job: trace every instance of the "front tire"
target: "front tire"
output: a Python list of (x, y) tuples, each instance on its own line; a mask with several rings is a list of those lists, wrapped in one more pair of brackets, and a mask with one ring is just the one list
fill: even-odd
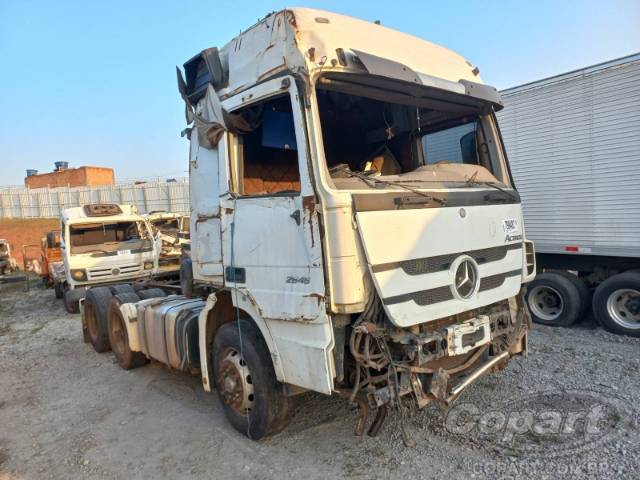
[(79, 304), (78, 300), (72, 299), (71, 296), (71, 290), (67, 289), (64, 293), (63, 297), (64, 305), (66, 311), (71, 314), (75, 314), (79, 313), (80, 309), (79, 308)]
[(598, 286), (593, 297), (593, 310), (596, 318), (602, 326), (613, 333), (639, 337), (640, 333), (640, 273), (629, 271), (609, 278)]
[(539, 275), (528, 285), (526, 299), (534, 322), (550, 326), (569, 326), (577, 320), (583, 311), (582, 297), (576, 283), (561, 273), (553, 272), (546, 272)]
[(58, 282), (54, 282), (54, 288), (55, 298), (58, 299), (62, 299), (64, 296), (64, 287), (62, 283)]
[(227, 323), (220, 327), (214, 340), (212, 352), (214, 383), (219, 398), (228, 419), (236, 430), (254, 440), (258, 440), (279, 432), (286, 426), (290, 417), (289, 410), (289, 399), (284, 393), (283, 386), (277, 381), (268, 348), (255, 324), (245, 318), (238, 322)]

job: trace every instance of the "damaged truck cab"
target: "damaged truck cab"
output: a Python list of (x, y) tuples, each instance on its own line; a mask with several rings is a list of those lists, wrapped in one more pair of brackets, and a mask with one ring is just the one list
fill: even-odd
[[(378, 409), (368, 433), (377, 434), (388, 407), (403, 408), (403, 399), (410, 399), (421, 408), (431, 402), (449, 404), (480, 375), (503, 368), (510, 357), (526, 352), (529, 321), (520, 288), (535, 275), (533, 245), (526, 240), (519, 196), (513, 184), (494, 112), (502, 107), (498, 92), (481, 81), (477, 67), (448, 49), (379, 25), (318, 10), (292, 8), (268, 16), (221, 48), (208, 48), (188, 61), (177, 75), (189, 126), (184, 133), (190, 140), (191, 259), (182, 269), (184, 291), (204, 299), (198, 322), (199, 371), (206, 391), (216, 389), (229, 419), (238, 430), (256, 439), (279, 431), (286, 423), (290, 395), (306, 390), (342, 395), (360, 406), (359, 435), (366, 429), (369, 409)], [(135, 336), (135, 316), (145, 312), (122, 306), (127, 329)]]

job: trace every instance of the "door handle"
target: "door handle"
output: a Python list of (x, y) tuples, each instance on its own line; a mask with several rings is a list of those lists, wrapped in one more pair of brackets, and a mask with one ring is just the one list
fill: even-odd
[(300, 210), (295, 210), (290, 216), (291, 218), (295, 220), (295, 221), (298, 226), (300, 225), (301, 217)]

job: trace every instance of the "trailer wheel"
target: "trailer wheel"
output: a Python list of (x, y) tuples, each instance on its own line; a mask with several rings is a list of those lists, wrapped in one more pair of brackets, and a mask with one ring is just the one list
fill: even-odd
[(140, 352), (133, 352), (130, 348), (128, 335), (125, 321), (120, 310), (121, 304), (138, 302), (141, 299), (134, 293), (123, 293), (114, 295), (110, 302), (108, 314), (108, 331), (109, 341), (113, 352), (120, 367), (127, 370), (146, 364), (150, 361)]
[(55, 298), (57, 299), (61, 299), (63, 298), (65, 293), (64, 290), (64, 285), (60, 282), (54, 281), (54, 288)]
[(537, 276), (528, 286), (526, 299), (534, 322), (551, 326), (568, 326), (574, 323), (579, 317), (583, 309), (580, 292), (575, 282), (569, 279), (565, 275), (555, 272), (545, 272)]
[(562, 275), (573, 283), (577, 290), (580, 296), (580, 303), (581, 311), (580, 309), (579, 319), (585, 315), (591, 305), (592, 300), (592, 296), (590, 291), (583, 279), (575, 275), (565, 271), (557, 271), (556, 273)]
[(598, 286), (593, 297), (593, 310), (596, 318), (603, 327), (614, 333), (638, 337), (640, 333), (640, 273), (630, 271), (610, 277)]
[(78, 300), (71, 299), (71, 290), (67, 289), (63, 294), (63, 298), (64, 306), (66, 311), (71, 314), (75, 314), (79, 313), (79, 304)]
[[(236, 430), (252, 439), (257, 440), (279, 432), (286, 426), (290, 417), (289, 402), (282, 385), (277, 381), (268, 348), (256, 326), (248, 319), (241, 319), (239, 323), (233, 322), (222, 325), (215, 336), (212, 353), (214, 385), (227, 418)], [(238, 329), (240, 325), (241, 337)]]
[(113, 295), (109, 287), (95, 287), (88, 290), (84, 302), (84, 320), (87, 330), (90, 342), (93, 346), (96, 352), (101, 353), (108, 351), (110, 348), (108, 329), (107, 316), (110, 302)]
[(142, 299), (147, 299), (165, 297), (168, 295), (161, 289), (159, 288), (150, 288), (152, 289), (141, 290), (137, 292), (138, 296)]
[(128, 284), (118, 284), (110, 287), (110, 289), (113, 295), (120, 294), (134, 294), (136, 293), (132, 285)]

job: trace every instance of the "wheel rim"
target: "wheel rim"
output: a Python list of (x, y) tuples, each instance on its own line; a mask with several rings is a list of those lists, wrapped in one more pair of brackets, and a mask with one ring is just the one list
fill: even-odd
[(123, 322), (119, 315), (115, 315), (115, 320), (110, 322), (111, 336), (110, 340), (112, 349), (117, 357), (120, 358), (124, 353), (125, 347), (127, 340), (126, 335), (126, 331), (124, 327)]
[(618, 289), (610, 294), (607, 300), (607, 313), (613, 321), (625, 328), (637, 330), (640, 329), (640, 291), (633, 289)]
[(89, 302), (85, 302), (85, 312), (87, 329), (90, 337), (94, 340), (96, 339), (98, 334), (98, 330), (97, 319), (95, 309), (93, 303)]
[(255, 394), (251, 374), (246, 363), (238, 351), (233, 348), (227, 348), (223, 354), (223, 359), (218, 369), (218, 383), (223, 401), (237, 413), (244, 416), (248, 415), (253, 407), (255, 399), (253, 394)]
[(556, 321), (561, 315), (564, 309), (564, 302), (559, 292), (552, 287), (539, 285), (533, 288), (530, 291), (527, 298), (530, 309), (535, 316), (546, 321)]

